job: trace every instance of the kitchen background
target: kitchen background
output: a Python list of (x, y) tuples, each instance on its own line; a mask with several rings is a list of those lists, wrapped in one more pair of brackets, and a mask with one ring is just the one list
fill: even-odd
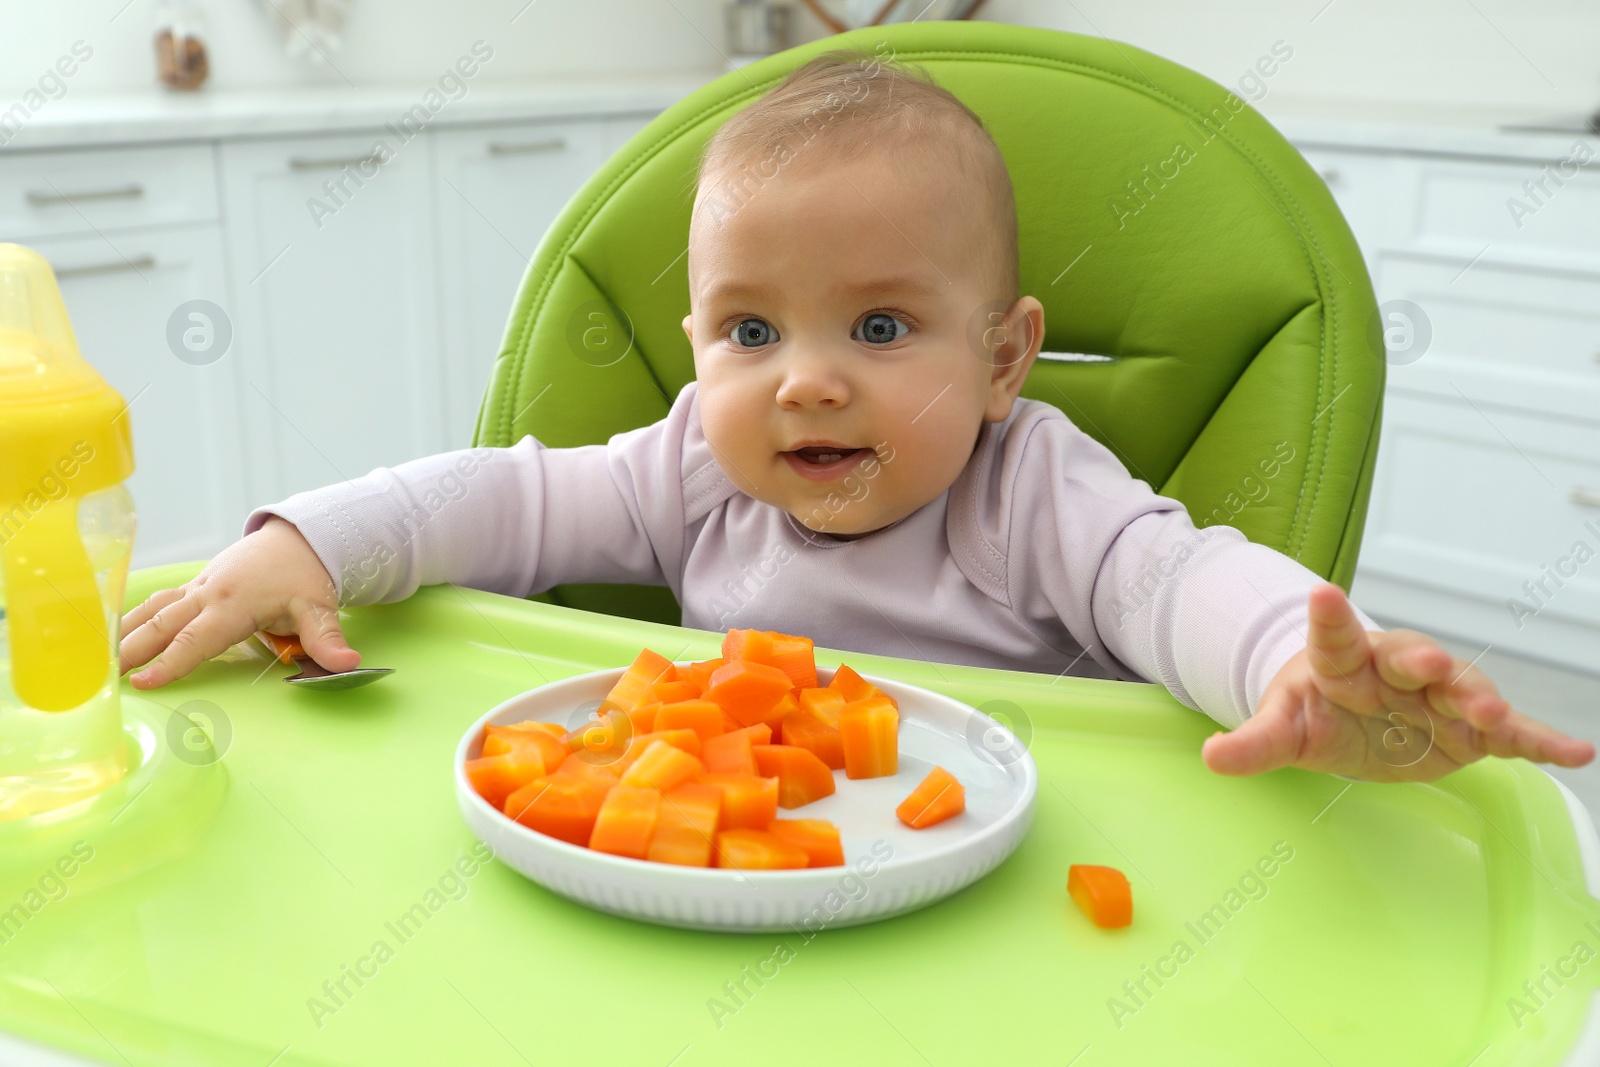
[[(208, 557), (235, 537), (251, 505), (470, 441), (476, 410), (521, 273), (548, 223), (604, 158), (672, 101), (764, 49), (826, 36), (830, 22), (860, 26), (880, 11), (880, 0), (781, 5), (695, 0), (207, 0), (162, 4), (148, 0), (8, 0), (0, 14), (0, 238), (35, 246), (54, 263), (85, 354), (129, 400), (139, 468), (130, 485), (141, 512), (135, 566)], [(1215, 3), (991, 0), (973, 17), (1111, 37), (1169, 57), (1233, 88), (1287, 134), (1324, 176), (1364, 249), (1385, 312), (1390, 372), (1379, 464), (1354, 598), (1386, 624), (1424, 628), (1488, 670), (1523, 711), (1600, 742), (1600, 138), (1586, 124), (1600, 106), (1600, 9), (1586, 0), (1312, 0)], [(920, 0), (891, 7), (890, 20), (946, 17), (966, 3)], [(1554, 771), (1600, 812), (1600, 768)]]

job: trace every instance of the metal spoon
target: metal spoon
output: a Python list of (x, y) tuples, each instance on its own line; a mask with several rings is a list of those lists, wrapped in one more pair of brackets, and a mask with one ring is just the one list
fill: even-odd
[(344, 690), (363, 686), (393, 672), (392, 668), (358, 668), (341, 672), (328, 671), (308, 655), (296, 638), (258, 631), (256, 635), (280, 661), (287, 665), (300, 667), (299, 673), (285, 677), (284, 681), (302, 688), (323, 691)]

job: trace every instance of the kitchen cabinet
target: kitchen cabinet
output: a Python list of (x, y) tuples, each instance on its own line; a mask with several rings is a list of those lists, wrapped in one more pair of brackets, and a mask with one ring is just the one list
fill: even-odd
[(444, 449), (443, 363), (436, 294), (438, 274), (427, 144), (365, 134), (224, 143), (221, 147), (222, 200), (229, 223), (229, 274), (233, 284), (244, 406), (263, 502)]
[[(53, 263), (84, 354), (130, 403), (137, 467), (129, 486), (140, 512), (134, 567), (209, 557), (235, 539), (250, 509), (285, 496), (470, 442), (477, 411), (526, 263), (556, 215), (593, 172), (656, 112), (635, 102), (586, 114), (432, 126), (406, 137), (393, 123), (334, 134), (308, 132), (262, 137), (247, 128), (195, 141), (0, 151), (0, 239), (30, 244)], [(187, 343), (217, 346), (196, 353)]]
[(1534, 198), (1525, 186), (1545, 173), (1542, 163), (1395, 150), (1381, 155), (1315, 144), (1300, 147), (1329, 183), (1363, 250), (1393, 339), (1410, 336), (1410, 350), (1390, 352), (1382, 434), (1369, 513), (1353, 593), (1365, 609), (1396, 623), (1591, 671), (1600, 670), (1600, 356), (1600, 175), (1581, 167)]

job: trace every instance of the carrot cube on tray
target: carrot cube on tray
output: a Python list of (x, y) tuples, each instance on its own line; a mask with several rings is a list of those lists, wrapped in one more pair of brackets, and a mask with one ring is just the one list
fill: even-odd
[(767, 831), (754, 829), (729, 829), (717, 833), (715, 843), (715, 863), (716, 867), (746, 870), (798, 869), (807, 867), (809, 858), (804, 849), (797, 845), (781, 839)]
[(654, 788), (617, 784), (608, 791), (598, 812), (588, 844), (592, 850), (639, 859), (645, 858), (659, 812), (661, 793)]
[(836, 788), (832, 770), (820, 759), (808, 750), (790, 745), (755, 745), (752, 750), (760, 775), (778, 778), (778, 805), (787, 809), (799, 807), (834, 793)]
[(526, 827), (578, 846), (587, 846), (603, 802), (612, 788), (612, 781), (572, 774), (556, 774), (535, 779), (507, 797), (503, 809), (506, 815)]
[(886, 697), (879, 695), (848, 703), (839, 711), (839, 727), (847, 777), (853, 779), (877, 777), (896, 774), (898, 765), (898, 711)]
[(942, 767), (935, 766), (896, 809), (896, 814), (900, 821), (914, 829), (924, 829), (965, 811), (964, 788), (957, 779)]
[(1067, 889), (1075, 903), (1096, 926), (1103, 928), (1115, 928), (1130, 925), (1132, 916), (1131, 888), (1125, 874), (1109, 866), (1075, 864), (1069, 867)]

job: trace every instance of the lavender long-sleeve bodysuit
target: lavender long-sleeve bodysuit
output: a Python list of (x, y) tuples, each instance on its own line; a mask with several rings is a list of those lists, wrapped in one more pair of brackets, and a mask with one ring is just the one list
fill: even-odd
[[(697, 384), (689, 383), (660, 422), (613, 436), (607, 444), (549, 449), (530, 436), (507, 448), (468, 449), (428, 456), (255, 510), (245, 522), (247, 535), (275, 514), (297, 525), (335, 580), (342, 606), (397, 601), (424, 585), (447, 582), (522, 597), (568, 582), (629, 582), (670, 586), (683, 608), (682, 625), (712, 631), (749, 627), (807, 635), (823, 647), (1016, 670), (1160, 682), (1182, 702), (1233, 728), (1252, 715), (1269, 680), (1304, 643), (1307, 592), (1321, 580), (1311, 570), (1225, 525), (1196, 529), (1183, 505), (1134, 478), (1112, 453), (1047, 403), (1019, 398), (1007, 420), (983, 425), (974, 454), (946, 493), (890, 526), (851, 541), (816, 534), (783, 510), (744, 495), (720, 469), (701, 431)], [(825, 508), (842, 508), (873, 489), (868, 465), (856, 468)], [(895, 458), (886, 452), (876, 472), (888, 470)], [(1364, 627), (1380, 628), (1358, 609)]]

